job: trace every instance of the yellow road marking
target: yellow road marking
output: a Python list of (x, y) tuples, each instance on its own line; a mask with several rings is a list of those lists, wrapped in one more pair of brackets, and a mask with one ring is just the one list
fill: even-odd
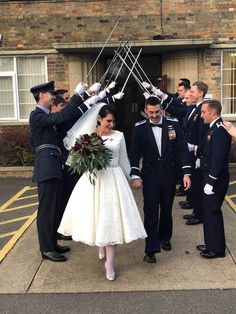
[(17, 201), (20, 200), (28, 199), (31, 198), (38, 197), (38, 194), (34, 194), (34, 195), (27, 196), (18, 198)]
[(36, 210), (32, 216), (31, 214), (31, 216), (21, 228), (16, 232), (15, 232), (14, 236), (10, 239), (0, 252), (0, 263), (12, 248), (18, 240), (27, 229), (32, 223), (35, 219), (37, 215), (37, 211)]
[[(0, 238), (4, 238), (15, 234), (16, 232), (17, 231), (14, 231), (0, 235)], [(0, 250), (0, 252), (1, 252), (1, 251)]]
[(232, 201), (230, 197), (226, 195), (225, 198), (225, 199), (228, 203), (229, 205), (234, 211), (236, 214), (236, 204)]
[(233, 195), (226, 195), (230, 198), (235, 198), (236, 196), (236, 194), (231, 194)]
[(23, 220), (27, 219), (31, 217), (31, 215), (29, 215), (27, 216), (21, 217), (9, 220), (8, 220), (1, 222), (0, 221), (0, 225), (8, 224), (14, 222)]
[(31, 187), (31, 186), (27, 189), (29, 190), (33, 190), (38, 188), (36, 187)]
[(6, 209), (2, 212), (5, 212), (3, 213), (15, 210), (29, 207), (33, 206), (38, 205), (38, 201), (37, 203), (33, 203), (29, 204), (16, 207)]
[(0, 208), (0, 212), (1, 212), (5, 209), (17, 199), (19, 198), (17, 197), (19, 197), (28, 190), (30, 189), (30, 186), (25, 186), (23, 189), (16, 194), (3, 205)]
[(232, 181), (228, 183), (230, 184), (228, 185), (236, 184), (236, 181)]

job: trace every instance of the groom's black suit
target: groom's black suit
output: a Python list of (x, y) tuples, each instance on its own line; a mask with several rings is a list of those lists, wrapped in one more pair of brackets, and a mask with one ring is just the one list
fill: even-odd
[[(157, 144), (154, 136), (152, 127), (148, 119), (137, 123), (136, 125), (130, 151), (131, 176), (139, 176), (143, 181), (144, 211), (144, 225), (147, 233), (145, 253), (150, 254), (160, 252), (160, 241), (169, 241), (172, 235), (172, 206), (175, 193), (176, 173), (177, 168), (176, 159), (177, 153), (182, 166), (183, 174), (190, 174), (191, 168), (188, 161), (188, 147), (182, 131), (176, 119), (162, 117), (161, 146), (161, 155), (159, 152)], [(143, 158), (141, 171), (139, 165), (141, 157)], [(159, 206), (160, 208), (160, 218), (159, 215)]]

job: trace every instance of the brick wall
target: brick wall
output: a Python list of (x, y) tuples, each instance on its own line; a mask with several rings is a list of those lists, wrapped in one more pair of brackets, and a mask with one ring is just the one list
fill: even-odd
[[(31, 49), (52, 48), (54, 43), (58, 43), (63, 42), (68, 43), (88, 41), (104, 41), (115, 23), (118, 16), (123, 17), (113, 36), (113, 40), (118, 40), (130, 38), (133, 40), (144, 40), (151, 39), (154, 35), (162, 33), (161, 26), (161, 8), (160, 1), (143, 0), (133, 1), (120, 1), (116, 0), (106, 1), (42, 1), (0, 1), (0, 8), (1, 13), (0, 26), (1, 34), (4, 35), (0, 50), (8, 49)], [(236, 3), (234, 0), (228, 1), (205, 1), (180, 0), (176, 1), (168, 0), (163, 0), (162, 18), (164, 35), (180, 39), (192, 39), (197, 38), (212, 39), (216, 42), (227, 43), (235, 43), (236, 33), (236, 20), (235, 16), (236, 8)]]

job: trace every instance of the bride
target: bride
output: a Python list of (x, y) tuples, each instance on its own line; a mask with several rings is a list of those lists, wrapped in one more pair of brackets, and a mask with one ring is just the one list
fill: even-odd
[(76, 137), (82, 134), (95, 132), (105, 140), (105, 144), (112, 152), (112, 160), (109, 166), (105, 169), (96, 171), (95, 185), (91, 184), (87, 173), (83, 174), (77, 183), (73, 191), (69, 200), (59, 227), (58, 232), (68, 236), (71, 235), (74, 241), (79, 241), (90, 245), (99, 247), (99, 259), (105, 258), (106, 279), (111, 280), (115, 280), (116, 276), (113, 265), (117, 245), (130, 242), (137, 239), (146, 237), (146, 233), (133, 195), (127, 180), (129, 178), (130, 166), (127, 155), (125, 141), (123, 133), (113, 129), (115, 125), (115, 112), (114, 108), (103, 103), (100, 103), (91, 109), (89, 113), (72, 128), (65, 140), (65, 145), (68, 148), (73, 146)]

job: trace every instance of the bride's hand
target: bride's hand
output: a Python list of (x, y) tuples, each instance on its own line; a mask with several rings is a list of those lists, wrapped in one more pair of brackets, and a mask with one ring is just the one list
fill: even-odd
[(142, 180), (139, 178), (135, 179), (131, 179), (131, 183), (130, 181), (131, 186), (134, 190), (138, 190), (138, 189), (142, 188)]

